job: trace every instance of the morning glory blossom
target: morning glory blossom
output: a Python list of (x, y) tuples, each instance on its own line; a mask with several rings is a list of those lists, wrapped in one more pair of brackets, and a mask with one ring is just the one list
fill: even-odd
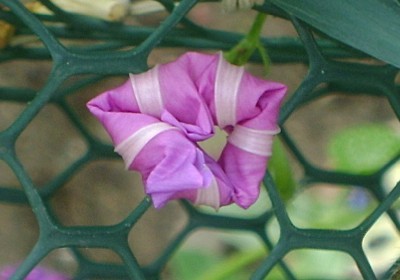
[[(234, 203), (246, 209), (258, 199), (261, 180), (265, 173), (272, 146), (273, 136), (280, 131), (277, 122), (280, 105), (286, 92), (286, 86), (279, 83), (260, 79), (246, 72), (243, 67), (234, 66), (226, 61), (221, 53), (207, 54), (188, 52), (172, 62), (156, 66), (146, 72), (139, 74), (131, 74), (128, 80), (118, 87), (107, 91), (88, 102), (87, 106), (91, 113), (99, 119), (111, 137), (117, 153), (121, 155), (128, 170), (138, 171), (142, 176), (145, 192), (150, 195), (156, 209), (164, 206), (168, 201), (176, 199), (186, 199), (197, 205), (208, 205), (216, 209), (222, 206)], [(197, 143), (213, 137), (216, 125), (228, 134), (226, 144), (219, 158), (215, 159), (209, 156)]]

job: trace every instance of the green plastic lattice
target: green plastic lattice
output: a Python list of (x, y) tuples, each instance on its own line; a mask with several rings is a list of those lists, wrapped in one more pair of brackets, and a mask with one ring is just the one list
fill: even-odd
[[(300, 62), (308, 65), (309, 71), (290, 99), (283, 106), (280, 117), (283, 141), (303, 170), (303, 179), (305, 186), (318, 182), (336, 184), (349, 188), (355, 185), (366, 189), (375, 197), (379, 204), (366, 219), (353, 229), (345, 230), (301, 229), (292, 223), (271, 177), (267, 172), (264, 183), (273, 206), (255, 218), (238, 218), (206, 213), (184, 202), (182, 204), (189, 218), (185, 227), (167, 247), (157, 260), (145, 267), (141, 267), (128, 243), (128, 235), (141, 217), (152, 205), (147, 197), (120, 223), (110, 226), (64, 226), (58, 220), (48, 202), (72, 176), (90, 162), (97, 159), (117, 158), (112, 146), (104, 143), (93, 136), (73, 111), (66, 98), (85, 86), (92, 84), (107, 75), (112, 75), (143, 72), (148, 68), (147, 59), (153, 49), (160, 46), (199, 49), (218, 49), (227, 50), (240, 40), (242, 34), (204, 28), (184, 17), (197, 4), (197, 0), (183, 0), (176, 5), (171, 0), (158, 0), (171, 13), (158, 27), (152, 28), (112, 23), (89, 17), (65, 12), (47, 0), (39, 1), (52, 11), (54, 15), (33, 15), (17, 0), (0, 0), (7, 9), (0, 10), (0, 18), (16, 26), (18, 34), (32, 34), (40, 39), (46, 47), (24, 46), (9, 46), (0, 51), (0, 62), (28, 59), (52, 61), (52, 70), (45, 85), (37, 92), (32, 89), (13, 87), (0, 87), (0, 101), (30, 103), (9, 127), (0, 132), (0, 159), (9, 166), (24, 190), (0, 186), (0, 203), (29, 204), (39, 224), (39, 236), (36, 244), (11, 279), (21, 279), (54, 249), (65, 247), (70, 248), (78, 264), (75, 279), (88, 279), (98, 277), (141, 279), (157, 279), (173, 254), (189, 234), (201, 228), (211, 228), (221, 230), (240, 230), (254, 233), (261, 239), (269, 252), (255, 270), (252, 279), (263, 279), (275, 265), (279, 265), (287, 279), (296, 279), (296, 275), (282, 258), (292, 250), (303, 248), (340, 251), (348, 254), (354, 259), (364, 279), (374, 279), (378, 277), (372, 269), (363, 249), (362, 244), (365, 234), (384, 213), (388, 214), (396, 228), (400, 230), (400, 223), (396, 213), (391, 207), (400, 195), (399, 182), (388, 195), (381, 184), (382, 175), (400, 156), (396, 157), (372, 175), (353, 175), (324, 169), (311, 163), (299, 148), (285, 128), (285, 122), (295, 110), (303, 105), (335, 92), (351, 95), (365, 94), (387, 98), (396, 116), (400, 119), (400, 93), (395, 81), (398, 69), (389, 65), (373, 65), (351, 62), (346, 58), (356, 59), (367, 56), (323, 36), (316, 40), (306, 24), (292, 17), (268, 1), (257, 10), (291, 20), (301, 38), (261, 38), (274, 64)], [(49, 103), (56, 104), (62, 109), (87, 143), (87, 152), (44, 186), (36, 186), (16, 154), (16, 141), (39, 112)], [(117, 253), (123, 261), (122, 265), (97, 262), (81, 255), (77, 248), (107, 248)], [(275, 216), (280, 226), (280, 240), (274, 246), (265, 230)], [(100, 40), (102, 43), (73, 45), (60, 43), (60, 39), (89, 40)], [(71, 77), (81, 75), (85, 78), (61, 88), (61, 84)], [(260, 58), (255, 55), (252, 60), (260, 63)]]

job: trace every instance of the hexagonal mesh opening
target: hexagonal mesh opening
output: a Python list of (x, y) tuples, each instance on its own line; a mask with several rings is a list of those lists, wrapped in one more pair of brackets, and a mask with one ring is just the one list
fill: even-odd
[(86, 146), (81, 137), (76, 129), (55, 105), (51, 105), (45, 107), (21, 134), (16, 144), (16, 152), (22, 163), (36, 185), (40, 186), (50, 182), (55, 177), (70, 166), (74, 162), (80, 158), (86, 152)]

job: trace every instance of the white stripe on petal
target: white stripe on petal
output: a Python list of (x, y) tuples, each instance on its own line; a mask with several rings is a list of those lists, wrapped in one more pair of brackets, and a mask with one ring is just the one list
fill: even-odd
[(204, 188), (201, 188), (197, 189), (197, 193), (195, 203), (197, 205), (207, 205), (212, 207), (217, 210), (220, 208), (220, 195), (217, 181), (214, 175), (212, 175), (212, 177), (210, 185)]
[(240, 83), (244, 72), (244, 68), (232, 65), (225, 61), (221, 52), (217, 68), (215, 84), (215, 106), (217, 122), (219, 127), (223, 128), (229, 125), (236, 125), (236, 118), (237, 100)]
[(129, 74), (132, 87), (141, 113), (147, 114), (155, 117), (159, 117), (163, 110), (163, 102), (160, 87), (158, 75), (158, 68), (157, 66), (152, 69), (146, 72), (137, 75)]
[(264, 156), (270, 156), (272, 152), (272, 143), (274, 135), (280, 132), (279, 127), (275, 130), (258, 130), (249, 128), (239, 125), (237, 125), (229, 136), (228, 138), (228, 142), (239, 148), (243, 150), (257, 155)]
[(125, 166), (127, 170), (131, 164), (139, 153), (147, 143), (159, 134), (165, 131), (171, 130), (173, 129), (178, 130), (177, 128), (165, 123), (161, 122), (157, 122), (146, 126), (141, 128), (135, 132), (115, 147), (115, 151), (121, 155), (125, 162)]

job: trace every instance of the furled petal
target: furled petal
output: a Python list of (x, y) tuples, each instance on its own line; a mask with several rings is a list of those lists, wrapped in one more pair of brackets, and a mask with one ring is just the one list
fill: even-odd
[(285, 94), (286, 90), (285, 86), (277, 83), (264, 81), (256, 78), (246, 73), (243, 78), (240, 87), (238, 99), (237, 116), (238, 124), (236, 125), (228, 138), (228, 142), (224, 149), (218, 162), (219, 162), (234, 186), (235, 192), (235, 202), (241, 206), (246, 208), (255, 202), (258, 197), (260, 183), (266, 170), (268, 159), (271, 153), (273, 136), (281, 131), (277, 125), (280, 105)]
[[(244, 68), (231, 65), (223, 59), (222, 53), (212, 55), (196, 53), (187, 53), (173, 62), (155, 67), (147, 72), (130, 76), (129, 80), (118, 88), (106, 92), (90, 101), (88, 105), (89, 110), (100, 120), (112, 138), (116, 150), (123, 158), (128, 169), (140, 171), (143, 179), (146, 193), (151, 196), (155, 207), (161, 207), (170, 200), (184, 198), (196, 204), (204, 204), (216, 208), (234, 202), (244, 208), (249, 207), (258, 197), (260, 183), (264, 175), (272, 145), (272, 137), (280, 131), (277, 122), (280, 105), (287, 89), (284, 85), (259, 79), (245, 72)], [(215, 125), (228, 132), (228, 141), (220, 157), (216, 162), (195, 143), (212, 137)]]
[[(143, 114), (126, 112), (108, 112), (103, 109), (112, 107), (107, 104), (93, 102), (88, 104), (90, 109), (101, 121), (112, 138), (115, 146), (115, 150), (122, 156), (128, 169), (139, 171), (142, 175), (147, 194), (152, 195), (158, 193), (171, 193), (172, 196), (175, 192), (193, 189), (195, 190), (206, 187), (210, 184), (212, 175), (208, 168), (206, 168), (203, 152), (177, 128), (167, 123), (161, 122), (157, 119), (151, 116)], [(156, 207), (160, 207), (164, 205), (166, 201), (162, 200), (155, 200), (153, 196), (153, 201)], [(194, 197), (191, 193), (188, 193), (187, 199)], [(108, 98), (101, 98), (100, 100), (111, 100)]]

